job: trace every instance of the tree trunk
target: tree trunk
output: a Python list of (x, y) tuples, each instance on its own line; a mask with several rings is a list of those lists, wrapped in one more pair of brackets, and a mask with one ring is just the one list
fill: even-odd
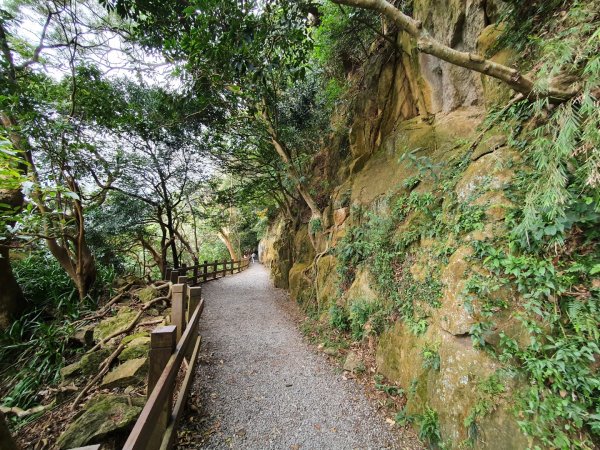
[[(8, 246), (1, 245), (0, 251), (0, 329), (3, 329), (10, 325), (11, 319), (17, 318), (25, 311), (25, 299), (23, 293), (14, 276), (10, 260), (10, 250)], [(16, 212), (20, 211), (24, 203), (24, 198), (20, 189), (9, 189), (5, 190), (0, 190), (0, 203), (7, 205), (10, 209)], [(21, 136), (17, 133), (13, 131), (14, 121), (6, 114), (0, 111), (0, 121), (5, 128), (9, 131), (9, 138), (14, 148), (23, 151), (28, 149), (24, 147)], [(27, 167), (24, 160), (20, 168), (23, 174), (27, 174)]]
[(311, 211), (311, 220), (321, 220), (322, 215), (313, 197), (308, 190), (303, 184), (300, 176), (293, 165), (290, 157), (283, 144), (278, 141), (274, 132), (271, 127), (270, 131), (272, 143), (275, 149), (285, 164), (289, 175), (294, 182), (298, 191)]
[(11, 324), (12, 320), (19, 317), (24, 311), (25, 307), (25, 300), (21, 289), (14, 276), (9, 258), (9, 248), (5, 246), (0, 246), (0, 330), (8, 328)]
[(238, 258), (237, 253), (234, 248), (232, 244), (230, 239), (229, 234), (225, 229), (221, 228), (218, 232), (218, 235), (221, 240), (226, 246), (229, 252), (230, 256), (232, 260), (237, 260)]
[(517, 92), (529, 98), (547, 98), (555, 102), (563, 102), (573, 97), (577, 92), (577, 85), (565, 90), (552, 86), (545, 92), (534, 92), (534, 82), (515, 69), (489, 60), (478, 54), (458, 51), (436, 40), (422, 27), (422, 23), (406, 15), (386, 0), (331, 0), (335, 3), (376, 11), (386, 17), (397, 25), (399, 29), (407, 33), (417, 41), (417, 49), (421, 52), (432, 55), (452, 64), (482, 73), (502, 81)]

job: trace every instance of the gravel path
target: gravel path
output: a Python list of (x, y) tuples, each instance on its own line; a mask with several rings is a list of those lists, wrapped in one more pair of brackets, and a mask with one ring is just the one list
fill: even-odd
[(187, 414), (181, 422), (178, 448), (292, 449), (421, 449), (412, 436), (403, 438), (397, 430), (392, 430), (366, 398), (360, 385), (337, 374), (322, 354), (315, 354), (304, 341), (294, 322), (284, 307), (290, 301), (285, 291), (272, 287), (267, 269), (257, 263), (243, 273), (205, 284), (203, 295), (206, 305), (201, 321), (200, 332), (203, 337), (202, 350)]

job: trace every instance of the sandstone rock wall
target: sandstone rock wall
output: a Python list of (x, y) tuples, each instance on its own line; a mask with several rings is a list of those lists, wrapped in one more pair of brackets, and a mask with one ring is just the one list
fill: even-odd
[[(497, 361), (473, 346), (469, 332), (478, 319), (478, 311), (466, 309), (465, 284), (472, 273), (486, 274), (472, 257), (470, 243), (504, 233), (502, 222), (509, 201), (503, 192), (514, 176), (511, 166), (519, 162), (516, 152), (510, 149), (501, 133), (489, 130), (475, 149), (471, 147), (488, 106), (507, 99), (511, 93), (499, 83), (417, 52), (408, 37), (400, 33), (397, 39), (403, 51), (382, 50), (353, 82), (361, 83), (351, 111), (352, 121), (348, 130), (350, 156), (336, 168), (335, 188), (324, 213), (324, 230), (315, 251), (310, 244), (306, 224), (294, 225), (280, 220), (273, 224), (261, 245), (261, 259), (270, 267), (277, 287), (289, 287), (292, 298), (326, 320), (328, 308), (333, 304), (346, 305), (356, 301), (385, 302), (373, 281), (372, 267), (360, 266), (350, 287), (340, 288), (336, 247), (349, 229), (365, 219), (358, 210), (382, 216), (390, 213), (385, 198), (394, 193), (407, 192), (406, 183), (417, 171), (402, 155), (412, 152), (441, 166), (469, 155), (470, 159), (454, 189), (460, 204), (481, 206), (485, 212), (484, 228), (468, 233), (421, 240), (414, 245), (421, 257), (411, 263), (410, 272), (415, 282), (423, 281), (427, 272), (438, 271), (442, 288), (440, 306), (429, 311), (427, 332), (417, 336), (399, 319), (379, 336), (376, 354), (378, 372), (409, 390), (408, 413), (419, 413), (427, 406), (436, 410), (439, 416), (442, 438), (455, 449), (470, 436), (465, 422), (481, 398), (480, 385), (500, 368)], [(488, 50), (498, 30), (489, 24), (502, 4), (489, 0), (414, 0), (414, 14), (435, 37), (459, 50)], [(528, 448), (529, 443), (520, 432), (507, 400), (522, 381), (511, 378), (505, 382), (505, 392), (497, 398), (493, 410), (479, 420), (475, 448), (498, 449)], [(508, 315), (485, 337), (493, 346), (502, 331), (520, 339), (521, 330), (513, 317)], [(421, 352), (427, 345), (437, 347), (440, 360), (439, 370), (424, 369)], [(447, 261), (441, 261), (428, 249), (446, 245), (451, 251)], [(427, 192), (438, 180), (425, 176), (414, 191)], [(408, 217), (396, 232), (403, 233), (417, 217)], [(511, 53), (504, 51), (494, 57), (503, 62), (511, 61)], [(451, 206), (444, 204), (445, 214), (452, 214)], [(511, 293), (505, 293), (509, 302)]]

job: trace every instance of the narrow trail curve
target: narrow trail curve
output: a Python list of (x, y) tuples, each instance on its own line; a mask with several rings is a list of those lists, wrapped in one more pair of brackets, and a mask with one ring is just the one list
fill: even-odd
[(215, 448), (255, 449), (422, 449), (413, 435), (402, 436), (397, 430), (392, 430), (366, 398), (362, 387), (351, 380), (344, 380), (325, 359), (323, 355), (316, 354), (304, 341), (294, 322), (284, 307), (290, 301), (286, 292), (272, 287), (267, 269), (255, 263), (246, 272), (204, 285), (206, 306), (201, 321), (200, 332), (203, 337), (202, 350), (189, 404), (198, 406), (190, 408), (180, 424), (178, 449)]

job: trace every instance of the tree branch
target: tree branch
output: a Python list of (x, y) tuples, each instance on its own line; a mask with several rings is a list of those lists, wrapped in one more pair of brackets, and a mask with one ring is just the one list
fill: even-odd
[(554, 102), (563, 102), (573, 97), (579, 89), (575, 84), (566, 90), (551, 86), (546, 91), (540, 92), (536, 91), (532, 80), (522, 74), (517, 70), (485, 58), (479, 54), (459, 51), (443, 44), (432, 37), (423, 27), (421, 22), (403, 13), (386, 0), (331, 0), (337, 4), (341, 4), (359, 8), (373, 10), (385, 16), (417, 41), (417, 48), (420, 52), (432, 55), (452, 64), (484, 74), (502, 81), (514, 90), (528, 98), (548, 98)]

